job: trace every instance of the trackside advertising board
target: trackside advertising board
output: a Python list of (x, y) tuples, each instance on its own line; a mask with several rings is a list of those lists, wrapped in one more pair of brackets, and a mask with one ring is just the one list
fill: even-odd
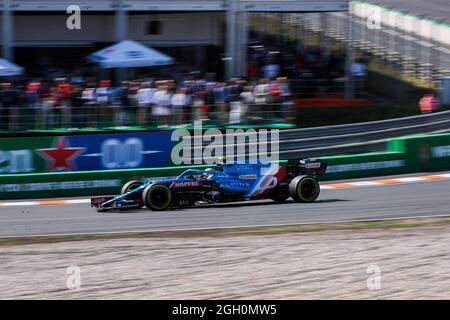
[(107, 170), (152, 167), (164, 167), (170, 165), (170, 153), (172, 148), (171, 135), (170, 131), (154, 132), (109, 134), (72, 135), (68, 136), (0, 138), (0, 174), (59, 172), (99, 170)]
[(408, 172), (405, 159), (405, 154), (400, 152), (385, 152), (383, 153), (370, 153), (344, 156), (326, 157), (322, 157), (321, 160), (328, 162), (328, 167), (324, 176), (322, 178), (326, 180), (352, 178), (370, 176), (396, 174)]
[[(145, 180), (145, 178), (154, 177), (156, 178), (176, 176), (185, 170), (190, 168), (190, 166), (180, 166), (176, 167), (172, 167), (145, 169), (109, 170), (70, 172), (43, 173), (31, 174), (10, 174), (0, 175), (0, 200), (9, 199), (38, 198), (76, 196), (84, 196), (114, 194), (119, 193), (123, 184), (130, 180)], [(196, 166), (201, 169), (211, 166)]]
[(410, 171), (429, 170), (444, 170), (450, 168), (450, 134), (437, 134), (433, 135), (426, 135), (392, 139), (388, 143), (388, 148), (393, 151), (406, 153), (406, 165)]

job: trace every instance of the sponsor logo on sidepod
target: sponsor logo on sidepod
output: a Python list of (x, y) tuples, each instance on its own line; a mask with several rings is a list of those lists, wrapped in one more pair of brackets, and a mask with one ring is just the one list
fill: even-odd
[(248, 174), (246, 175), (239, 175), (239, 179), (256, 179), (257, 177), (257, 175), (255, 174)]
[(189, 187), (195, 187), (202, 186), (202, 183), (198, 181), (186, 181), (184, 182), (176, 182), (172, 183), (171, 188)]

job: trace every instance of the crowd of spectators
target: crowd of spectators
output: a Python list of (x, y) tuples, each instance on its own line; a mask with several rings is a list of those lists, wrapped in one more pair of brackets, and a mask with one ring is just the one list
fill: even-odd
[(345, 69), (345, 51), (341, 50), (321, 47), (300, 47), (297, 42), (288, 43), (283, 46), (279, 46), (267, 47), (257, 42), (249, 48), (248, 67), (247, 72), (250, 78), (261, 77), (269, 77), (276, 73), (282, 74), (288, 77), (290, 81), (291, 90), (300, 98), (331, 97), (343, 97), (346, 74)]
[(6, 81), (0, 84), (0, 128), (4, 130), (56, 128), (132, 126), (159, 127), (191, 124), (196, 120), (211, 120), (220, 125), (237, 124), (254, 120), (284, 121), (291, 101), (291, 95), (288, 78), (273, 76), (273, 77), (248, 80), (236, 78), (221, 82), (196, 76), (177, 81), (172, 79), (158, 80), (147, 78), (124, 81), (114, 87), (111, 80), (102, 80), (98, 81), (68, 78), (57, 78), (52, 81), (34, 80), (26, 82), (21, 86)]
[[(137, 79), (115, 83), (98, 75), (87, 74), (79, 70), (57, 70), (45, 69), (47, 74), (38, 76), (31, 80), (14, 83), (0, 80), (0, 130), (130, 126), (158, 127), (184, 125), (192, 124), (195, 120), (210, 120), (221, 126), (229, 124), (272, 122), (286, 122), (293, 96), (299, 98), (330, 97), (344, 97), (345, 61), (343, 53), (322, 48), (302, 48), (288, 43), (283, 48), (271, 47), (258, 44), (249, 47), (246, 79), (236, 78), (218, 82), (211, 74), (171, 72), (169, 77), (148, 78), (145, 73)], [(351, 67), (358, 89), (364, 86), (364, 63), (355, 64)]]

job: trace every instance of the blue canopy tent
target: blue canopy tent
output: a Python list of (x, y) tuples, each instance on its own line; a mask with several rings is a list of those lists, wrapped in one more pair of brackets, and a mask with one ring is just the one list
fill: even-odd
[(172, 64), (174, 60), (173, 58), (151, 48), (137, 42), (130, 40), (125, 40), (118, 43), (93, 53), (87, 57), (90, 61), (98, 63), (103, 68), (124, 68), (145, 67), (158, 66)]
[(0, 76), (13, 76), (22, 74), (24, 72), (24, 68), (13, 63), (7, 60), (0, 58)]

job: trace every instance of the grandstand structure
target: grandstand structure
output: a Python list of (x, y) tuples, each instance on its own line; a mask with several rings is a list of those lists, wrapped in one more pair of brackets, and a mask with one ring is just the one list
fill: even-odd
[[(179, 0), (80, 0), (75, 3), (59, 0), (1, 0), (1, 30), (2, 56), (14, 61), (14, 48), (55, 47), (88, 47), (99, 42), (112, 42), (131, 38), (152, 46), (162, 47), (181, 46), (198, 46), (217, 45), (224, 46), (223, 55), (226, 66), (226, 77), (231, 77), (245, 74), (248, 36), (248, 14), (256, 12), (281, 12), (285, 13), (318, 12), (348, 12), (349, 0)], [(72, 3), (80, 6), (82, 18), (82, 26), (80, 30), (68, 30), (65, 23), (68, 16), (67, 9)], [(204, 59), (200, 50), (195, 55)]]

